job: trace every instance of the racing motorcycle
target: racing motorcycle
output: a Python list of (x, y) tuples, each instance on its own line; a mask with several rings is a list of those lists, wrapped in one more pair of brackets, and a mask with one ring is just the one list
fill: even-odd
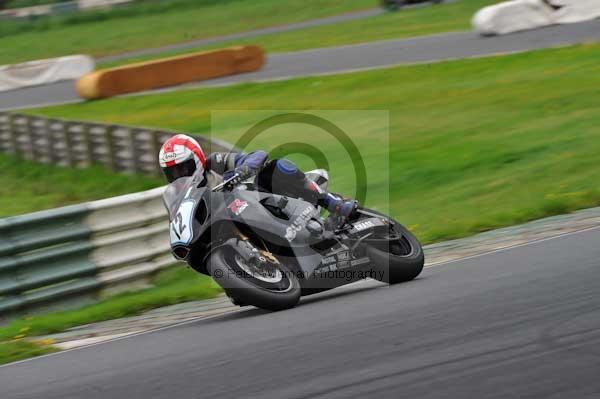
[[(237, 175), (211, 188), (206, 185), (204, 177), (195, 175), (178, 179), (167, 187), (163, 197), (170, 219), (170, 238), (172, 254), (178, 259), (184, 261), (197, 272), (211, 276), (224, 290), (234, 304), (241, 306), (251, 305), (273, 311), (292, 308), (299, 302), (301, 296), (317, 293), (367, 278), (372, 278), (391, 284), (412, 280), (423, 270), (424, 256), (420, 243), (406, 228), (391, 218), (368, 208), (359, 207), (353, 220), (342, 220), (333, 216), (322, 217), (320, 208), (299, 198), (260, 191), (251, 178), (241, 181)], [(305, 174), (323, 189), (327, 189), (328, 175), (326, 170), (315, 170)]]
[[(428, 0), (380, 0), (381, 4), (383, 8), (392, 11), (396, 11), (401, 9), (406, 6), (411, 4), (422, 3), (427, 2)], [(429, 0), (432, 4), (440, 4), (444, 2), (444, 0)]]

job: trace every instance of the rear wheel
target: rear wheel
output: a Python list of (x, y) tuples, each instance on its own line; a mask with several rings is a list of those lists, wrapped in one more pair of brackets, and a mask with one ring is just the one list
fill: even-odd
[(257, 263), (246, 260), (233, 248), (227, 246), (218, 249), (212, 254), (207, 265), (207, 269), (212, 277), (225, 291), (236, 305), (251, 305), (261, 308), (274, 311), (292, 308), (298, 303), (301, 293), (300, 284), (292, 269), (288, 267), (282, 262), (274, 258), (270, 260), (263, 257), (263, 261)]

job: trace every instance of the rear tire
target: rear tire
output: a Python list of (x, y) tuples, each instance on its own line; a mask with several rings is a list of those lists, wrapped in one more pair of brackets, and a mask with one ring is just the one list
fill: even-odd
[(271, 285), (267, 284), (260, 285), (256, 279), (251, 276), (236, 264), (235, 257), (236, 251), (229, 247), (222, 247), (212, 253), (207, 264), (207, 269), (213, 278), (225, 291), (235, 304), (251, 305), (271, 311), (277, 311), (291, 308), (297, 305), (300, 299), (301, 293), (300, 283), (294, 273), (280, 261), (279, 268), (282, 275), (281, 283)]

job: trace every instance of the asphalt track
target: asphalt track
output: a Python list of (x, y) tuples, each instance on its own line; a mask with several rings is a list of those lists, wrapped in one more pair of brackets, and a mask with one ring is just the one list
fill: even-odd
[[(308, 75), (321, 75), (376, 68), (406, 63), (422, 63), (450, 59), (456, 59), (514, 52), (586, 42), (600, 42), (600, 19), (584, 23), (556, 26), (503, 36), (483, 38), (472, 32), (459, 32), (407, 39), (373, 42), (364, 44), (269, 55), (267, 65), (258, 72), (232, 76), (203, 83), (184, 86), (208, 86), (232, 84), (243, 82), (275, 80)], [(50, 85), (11, 91), (0, 94), (0, 110), (14, 109), (80, 101), (74, 90), (74, 82), (69, 81)]]
[(4, 399), (31, 398), (129, 398), (349, 398), (489, 398), (598, 399), (600, 392), (600, 229), (592, 229), (428, 268), (418, 280), (392, 287), (367, 282), (306, 299), (298, 307), (288, 311), (272, 313), (251, 309), (94, 346), (0, 367), (0, 396)]

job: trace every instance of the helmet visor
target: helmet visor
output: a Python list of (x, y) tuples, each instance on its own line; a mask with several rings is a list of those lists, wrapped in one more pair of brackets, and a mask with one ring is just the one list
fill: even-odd
[(171, 183), (176, 180), (182, 177), (191, 176), (195, 173), (196, 169), (195, 159), (191, 158), (179, 164), (168, 167), (161, 168), (168, 182)]

